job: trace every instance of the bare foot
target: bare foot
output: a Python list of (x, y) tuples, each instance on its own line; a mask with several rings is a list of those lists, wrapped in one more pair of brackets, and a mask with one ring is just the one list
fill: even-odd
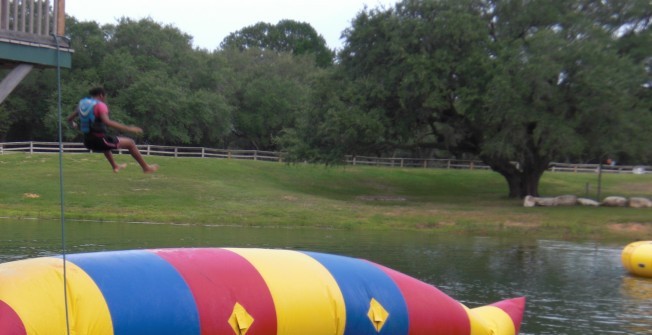
[(144, 169), (143, 170), (144, 173), (153, 173), (157, 171), (159, 167), (157, 164), (151, 164), (153, 165), (148, 165), (148, 167)]
[(114, 173), (116, 173), (125, 168), (126, 168), (127, 164), (128, 163), (125, 163), (121, 164), (117, 164), (115, 168), (113, 169)]

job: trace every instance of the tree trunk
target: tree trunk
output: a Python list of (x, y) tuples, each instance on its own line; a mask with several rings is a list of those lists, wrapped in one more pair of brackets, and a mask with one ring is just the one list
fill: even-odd
[(497, 160), (483, 159), (483, 161), (491, 167), (495, 171), (501, 174), (507, 182), (509, 189), (508, 198), (523, 198), (528, 195), (539, 197), (538, 187), (541, 177), (547, 168), (548, 164), (547, 162), (534, 165), (527, 164), (520, 168), (515, 164), (506, 160)]
[(508, 183), (509, 191), (509, 198), (523, 198), (528, 195), (539, 197), (538, 187), (543, 171), (539, 172), (535, 171), (517, 171), (519, 172), (505, 173), (501, 173)]

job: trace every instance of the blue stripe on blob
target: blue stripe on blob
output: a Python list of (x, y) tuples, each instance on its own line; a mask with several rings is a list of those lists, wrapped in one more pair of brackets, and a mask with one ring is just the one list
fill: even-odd
[[(331, 274), (336, 280), (344, 298), (346, 309), (346, 320), (345, 335), (371, 335), (380, 334), (395, 335), (408, 334), (409, 322), (406, 303), (398, 287), (389, 276), (369, 262), (347, 257), (311, 252), (304, 253), (319, 261)], [(376, 300), (389, 312), (389, 316), (381, 331), (377, 332), (367, 315), (372, 297)]]
[(174, 267), (160, 257), (149, 251), (119, 251), (68, 255), (67, 259), (83, 269), (94, 281), (104, 296), (110, 311), (115, 334), (129, 334), (140, 335), (155, 334), (159, 335), (170, 334), (200, 334), (200, 326), (197, 308), (190, 289)]

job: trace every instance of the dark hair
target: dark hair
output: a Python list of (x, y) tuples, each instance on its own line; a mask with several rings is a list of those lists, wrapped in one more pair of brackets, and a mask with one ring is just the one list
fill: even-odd
[(89, 95), (93, 97), (96, 96), (102, 95), (106, 95), (106, 92), (103, 87), (95, 87), (89, 90)]

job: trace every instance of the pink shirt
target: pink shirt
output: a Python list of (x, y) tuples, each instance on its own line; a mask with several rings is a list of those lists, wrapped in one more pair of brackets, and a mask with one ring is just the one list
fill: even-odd
[(101, 126), (95, 128), (92, 133), (95, 137), (99, 137), (101, 138), (105, 137), (106, 126), (99, 117), (102, 115), (108, 115), (109, 111), (108, 106), (103, 102), (98, 100), (93, 109), (96, 120), (96, 124), (101, 125)]
[(103, 102), (98, 100), (95, 106), (94, 107), (94, 114), (97, 119), (100, 115), (107, 115), (109, 114), (109, 110), (107, 105)]

